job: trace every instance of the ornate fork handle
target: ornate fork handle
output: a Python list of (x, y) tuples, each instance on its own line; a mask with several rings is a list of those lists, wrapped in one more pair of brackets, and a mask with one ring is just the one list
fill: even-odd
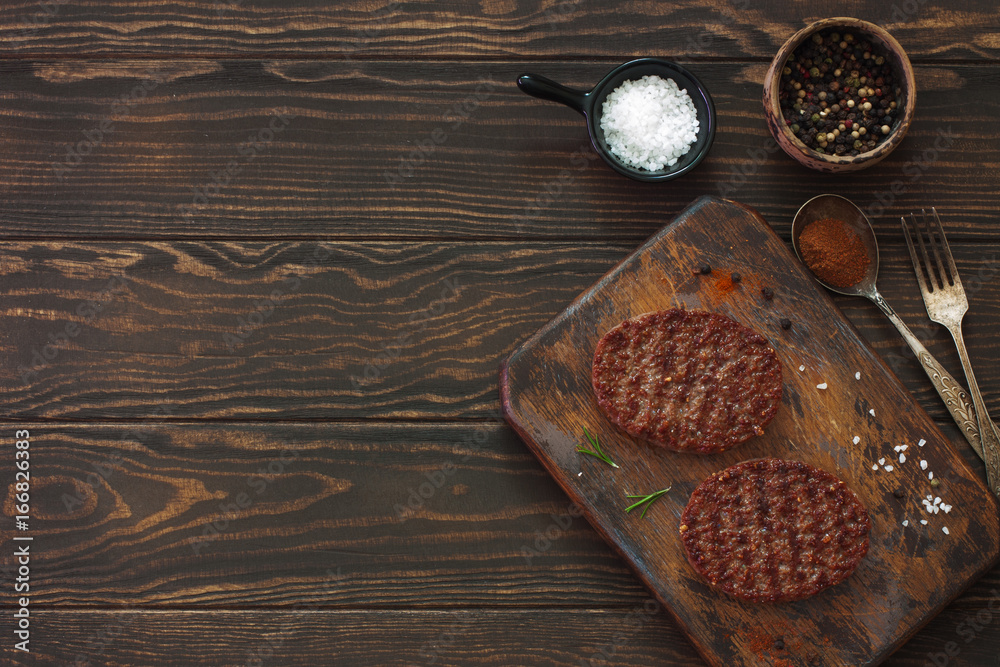
[(995, 495), (1000, 496), (1000, 437), (995, 426), (989, 418), (985, 403), (977, 383), (964, 341), (960, 318), (957, 323), (949, 324), (948, 328), (953, 336), (970, 388), (974, 406), (978, 420), (979, 434), (981, 440), (982, 456), (986, 465), (987, 480)]
[[(872, 300), (894, 325), (913, 352), (959, 428), (976, 453), (989, 464), (982, 445), (979, 427), (977, 423), (975, 409), (968, 393), (956, 379), (947, 372), (899, 317), (880, 294), (876, 293)], [(992, 430), (997, 431), (994, 424)]]

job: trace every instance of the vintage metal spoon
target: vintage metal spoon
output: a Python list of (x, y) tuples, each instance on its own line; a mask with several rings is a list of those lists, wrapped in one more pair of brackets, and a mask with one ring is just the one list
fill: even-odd
[(797, 211), (792, 224), (792, 245), (797, 256), (802, 260), (799, 244), (799, 237), (802, 231), (809, 223), (819, 219), (830, 218), (842, 220), (862, 238), (870, 261), (864, 279), (849, 287), (836, 287), (816, 277), (817, 281), (829, 290), (845, 295), (865, 297), (877, 306), (896, 328), (913, 352), (955, 421), (979, 457), (984, 458), (976, 416), (973, 404), (967, 392), (930, 353), (885, 300), (878, 290), (876, 285), (879, 263), (877, 240), (868, 219), (860, 209), (848, 199), (833, 194), (824, 194), (810, 199)]

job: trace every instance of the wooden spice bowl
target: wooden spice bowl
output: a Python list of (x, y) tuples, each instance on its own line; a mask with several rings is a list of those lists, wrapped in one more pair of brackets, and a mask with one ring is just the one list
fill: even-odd
[[(785, 42), (773, 60), (764, 79), (763, 102), (768, 128), (778, 144), (788, 155), (806, 167), (826, 172), (843, 172), (864, 169), (881, 161), (901, 143), (907, 132), (914, 116), (916, 89), (912, 65), (899, 43), (887, 32), (877, 25), (855, 18), (837, 17), (817, 21), (797, 32)], [(897, 103), (897, 111), (885, 139), (871, 150), (854, 156), (841, 156), (817, 152), (803, 143), (792, 131), (782, 112), (779, 97), (782, 72), (790, 55), (802, 44), (816, 33), (828, 29), (858, 34), (881, 47), (889, 61), (897, 82), (901, 89)]]

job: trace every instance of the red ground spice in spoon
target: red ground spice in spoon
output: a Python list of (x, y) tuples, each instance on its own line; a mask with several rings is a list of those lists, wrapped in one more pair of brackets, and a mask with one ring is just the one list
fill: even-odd
[(870, 261), (863, 239), (843, 221), (831, 218), (814, 220), (804, 228), (798, 239), (799, 248), (804, 262), (819, 279), (837, 288), (845, 288), (855, 285), (865, 277)]

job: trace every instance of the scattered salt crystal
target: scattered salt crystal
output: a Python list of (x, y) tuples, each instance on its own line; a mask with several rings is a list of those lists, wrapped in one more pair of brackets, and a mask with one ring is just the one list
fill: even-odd
[(869, 412), (870, 415), (875, 416), (875, 412), (874, 409), (870, 409)]
[(578, 477), (582, 476), (583, 472), (582, 474), (582, 471), (578, 473)]
[(854, 436), (853, 440), (853, 444), (858, 444), (860, 441), (860, 437), (858, 436)]
[(934, 474), (933, 472), (929, 472), (928, 474), (928, 478), (929, 480), (933, 480), (934, 478)]
[(933, 500), (933, 495), (927, 495), (926, 498), (926, 500), (931, 501)]
[(945, 513), (950, 513), (952, 506), (947, 504), (943, 504), (942, 503), (941, 508)]
[(855, 378), (856, 380), (860, 380), (861, 376), (861, 374), (860, 372), (856, 372), (855, 374)]
[(927, 525), (928, 523), (928, 521), (924, 519), (923, 519), (921, 520), (920, 521), (921, 525)]
[(926, 444), (926, 440), (922, 439), (920, 439), (918, 443), (919, 448), (920, 447), (922, 447)]
[(900, 453), (899, 458), (899, 463), (905, 463), (906, 459), (905, 454)]
[(828, 388), (828, 384), (826, 382), (816, 385), (817, 390), (818, 389), (824, 390)]
[(883, 457), (884, 458), (880, 458), (878, 462), (880, 466), (884, 464), (886, 459)]
[(903, 520), (902, 525), (902, 526), (907, 527), (909, 523), (908, 520)]
[(805, 365), (800, 365), (798, 370), (801, 372), (805, 370)]
[(884, 465), (884, 470), (888, 472), (892, 472), (894, 469), (895, 468), (891, 465), (886, 465), (885, 467)]
[(907, 445), (904, 444), (900, 446), (900, 451), (905, 451), (908, 449), (908, 445)]
[(933, 501), (935, 505), (939, 505), (942, 501), (943, 500), (939, 497), (935, 497)]
[(873, 464), (872, 466), (872, 470), (878, 470), (878, 464)]
[(926, 470), (928, 466), (928, 462), (925, 460), (921, 460), (920, 462), (920, 466), (922, 470)]
[(942, 531), (947, 535), (950, 535), (950, 532), (947, 526), (943, 526), (945, 527), (942, 527)]
[(897, 445), (898, 446), (894, 447), (894, 451), (898, 453), (899, 452), (901, 451), (901, 447)]

